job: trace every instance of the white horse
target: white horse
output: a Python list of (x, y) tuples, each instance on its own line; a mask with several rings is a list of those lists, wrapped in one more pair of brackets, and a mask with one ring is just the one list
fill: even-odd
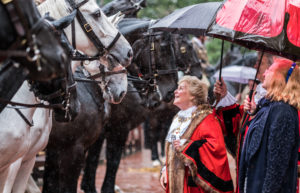
[[(0, 115), (0, 122), (1, 126), (0, 133), (0, 192), (9, 193), (23, 193), (35, 160), (36, 153), (46, 146), (51, 128), (51, 111), (43, 109), (20, 109), (28, 121), (34, 120), (34, 128), (27, 125), (21, 117), (12, 109), (6, 108)], [(130, 45), (122, 35), (114, 44), (110, 50), (98, 61), (85, 63), (86, 68), (92, 75), (99, 71), (100, 62), (104, 65), (106, 71), (118, 71), (131, 62), (132, 52)], [(118, 30), (108, 20), (94, 1), (89, 1), (83, 5), (79, 9), (86, 18), (92, 28), (98, 35), (104, 46), (109, 45), (114, 38), (113, 35), (117, 34)], [(125, 72), (120, 74), (115, 74), (109, 77), (105, 77), (109, 90), (103, 91), (106, 95), (106, 99), (111, 102), (116, 103), (120, 102), (126, 92), (127, 86), (127, 80)], [(80, 25), (76, 25), (76, 44), (78, 49), (91, 56), (97, 55), (99, 51), (86, 36), (79, 26)], [(37, 101), (34, 95), (29, 90), (28, 84), (24, 83), (20, 89), (11, 100), (24, 103), (36, 103)], [(53, 10), (59, 10), (61, 16), (67, 15), (71, 9), (64, 1), (54, 1), (50, 0), (43, 5), (51, 4)], [(66, 33), (67, 37), (71, 40), (71, 30), (67, 28)], [(98, 14), (98, 10), (101, 16), (96, 18), (92, 14)], [(117, 99), (112, 95), (119, 92)], [(116, 61), (123, 65), (116, 65)], [(116, 90), (113, 90), (114, 86)], [(116, 78), (118, 82), (116, 83)]]
[[(86, 31), (90, 31), (92, 29), (101, 41), (104, 47), (108, 48), (115, 39), (119, 32), (116, 28), (105, 15), (101, 10), (97, 4), (95, 0), (90, 0), (80, 6), (78, 10), (80, 11), (89, 25), (83, 24)], [(131, 62), (132, 56), (133, 58), (133, 53), (130, 45), (125, 38), (121, 35), (116, 44), (100, 58), (101, 63), (106, 64), (108, 61), (117, 59), (122, 66), (128, 66)], [(42, 15), (49, 12), (52, 18), (59, 19), (69, 14), (74, 9), (66, 1), (70, 2), (70, 0), (47, 0), (37, 7)], [(83, 51), (89, 56), (93, 56), (98, 55), (99, 51), (94, 45), (80, 26), (81, 25), (76, 18), (75, 23), (76, 31), (76, 36), (75, 40), (76, 44), (76, 49)], [(73, 27), (69, 26), (64, 30), (70, 42), (72, 42), (72, 28)], [(77, 0), (73, 2), (78, 5), (85, 0)], [(95, 25), (100, 27), (94, 28)], [(92, 26), (90, 27), (85, 26)]]

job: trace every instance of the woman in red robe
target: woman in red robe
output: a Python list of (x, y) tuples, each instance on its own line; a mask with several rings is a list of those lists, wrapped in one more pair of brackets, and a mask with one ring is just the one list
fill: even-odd
[(210, 107), (207, 103), (207, 86), (197, 78), (192, 76), (185, 76), (179, 81), (179, 85), (175, 93), (174, 105), (181, 109), (174, 118), (169, 131), (166, 141), (166, 150), (167, 154), (166, 166), (162, 169), (161, 182), (162, 187), (166, 190), (166, 193), (229, 193), (233, 192), (233, 184), (231, 179), (227, 156), (222, 130), (218, 120)]

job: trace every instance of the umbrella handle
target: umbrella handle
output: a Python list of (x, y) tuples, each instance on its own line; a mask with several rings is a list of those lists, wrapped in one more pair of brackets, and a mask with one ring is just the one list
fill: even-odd
[[(245, 124), (247, 124), (249, 120), (250, 116), (252, 116), (256, 114), (258, 112), (259, 108), (256, 108), (254, 112), (252, 113), (249, 111), (246, 112), (249, 116), (248, 115), (246, 121), (245, 119)], [(259, 61), (259, 62), (257, 70), (255, 77), (255, 79), (256, 81), (257, 77), (261, 64), (264, 53), (264, 52), (263, 50)], [(251, 89), (249, 93), (250, 102), (252, 101), (252, 97), (254, 90), (254, 86), (256, 83), (256, 82), (255, 80), (254, 82)]]
[[(224, 44), (224, 40), (222, 40), (221, 49), (221, 57), (220, 61), (219, 76), (219, 80), (221, 83), (222, 84), (221, 80), (222, 68), (223, 64), (223, 60)], [(215, 108), (221, 99), (221, 95), (217, 94), (216, 94), (215, 98), (216, 96), (216, 98), (213, 106), (211, 107)]]
[(224, 45), (224, 40), (222, 40), (221, 49), (221, 58), (220, 62), (219, 75), (219, 81), (221, 82), (222, 67), (223, 65), (223, 59)]

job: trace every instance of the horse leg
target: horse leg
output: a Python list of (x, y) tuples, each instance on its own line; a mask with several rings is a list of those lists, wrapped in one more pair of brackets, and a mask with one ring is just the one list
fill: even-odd
[(81, 189), (86, 193), (97, 193), (95, 183), (96, 176), (96, 172), (98, 165), (98, 163), (102, 146), (104, 139), (105, 139), (104, 134), (100, 134), (100, 135), (96, 142), (88, 149), (86, 161), (85, 165), (84, 172), (81, 184)]
[(160, 166), (161, 164), (159, 157), (158, 150), (158, 144), (157, 146), (158, 141), (156, 139), (158, 138), (154, 138), (153, 140), (152, 138), (151, 147), (151, 154), (152, 166), (155, 167)]
[(147, 118), (144, 122), (143, 126), (144, 132), (144, 145), (146, 149), (150, 149), (151, 148), (150, 133), (150, 127), (149, 118)]
[(161, 157), (165, 158), (165, 140), (167, 136), (169, 128), (171, 124), (171, 120), (172, 121), (171, 119), (169, 123), (168, 121), (162, 128), (161, 135), (159, 140), (161, 144)]
[(30, 176), (30, 174), (34, 166), (35, 162), (35, 157), (32, 157), (34, 158), (22, 162), (21, 166), (16, 177), (13, 187), (12, 193), (24, 193), (26, 188), (27, 183)]
[(151, 143), (151, 159), (152, 161), (159, 160), (158, 149), (157, 145), (157, 141), (155, 140), (154, 139)]
[(156, 120), (153, 120), (156, 118), (152, 118), (149, 125), (150, 140), (151, 148), (151, 156), (152, 164), (155, 168), (156, 167), (162, 164), (160, 162), (159, 160), (158, 147), (157, 148), (158, 138), (158, 134), (159, 130), (157, 128)]
[(161, 142), (161, 156), (164, 157), (165, 157), (165, 139), (162, 139)]
[(9, 170), (6, 182), (5, 183), (4, 189), (3, 193), (10, 193), (12, 192), (12, 188), (16, 178), (16, 176), (20, 167), (22, 162), (22, 158), (20, 158), (18, 159), (9, 166)]
[(32, 176), (30, 176), (26, 187), (26, 192), (29, 193), (41, 193), (40, 189), (39, 188), (35, 182)]
[(60, 175), (59, 193), (77, 193), (77, 185), (80, 174), (80, 172), (83, 166), (85, 157), (84, 150), (84, 146), (81, 144), (74, 144), (69, 148), (65, 148), (62, 153), (61, 151), (60, 158), (60, 164), (59, 177)]
[(9, 167), (7, 167), (1, 170), (0, 171), (0, 192), (4, 192), (4, 187), (8, 177), (9, 171)]
[(107, 148), (106, 153), (107, 165), (105, 178), (102, 187), (101, 192), (104, 193), (114, 193), (115, 181), (117, 172), (120, 162), (123, 150), (127, 139), (128, 133), (129, 133), (128, 128), (120, 128), (120, 130), (118, 131), (114, 131), (111, 127), (109, 131), (109, 135), (107, 137)]
[(44, 167), (43, 184), (43, 188), (42, 192), (45, 193), (58, 193), (59, 191), (59, 162), (58, 157), (59, 159), (59, 154), (55, 149), (48, 147), (47, 146), (46, 153), (46, 157)]

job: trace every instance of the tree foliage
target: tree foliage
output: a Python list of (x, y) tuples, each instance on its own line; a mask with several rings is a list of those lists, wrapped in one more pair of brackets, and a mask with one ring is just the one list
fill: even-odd
[(199, 3), (214, 1), (223, 1), (221, 0), (147, 0), (147, 8), (144, 9), (140, 11), (139, 16), (142, 17), (146, 17), (156, 19), (161, 18), (169, 14), (176, 9), (191, 5)]
[[(208, 52), (208, 57), (210, 64), (215, 64), (219, 61), (221, 53), (222, 41), (222, 40), (214, 38), (209, 38), (209, 39), (206, 44), (207, 54)], [(231, 43), (230, 42), (224, 41), (224, 52), (223, 54), (225, 55), (230, 47)]]

